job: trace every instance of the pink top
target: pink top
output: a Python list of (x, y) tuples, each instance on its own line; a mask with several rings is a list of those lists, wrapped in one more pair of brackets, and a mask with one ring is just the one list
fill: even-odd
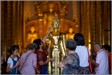
[[(22, 68), (21, 69), (20, 72), (21, 74), (35, 74), (36, 72), (35, 72), (35, 68), (33, 68), (37, 66), (37, 57), (35, 53), (33, 53), (32, 51), (28, 51), (26, 53), (22, 54), (21, 58), (20, 59), (19, 61), (20, 64), (22, 64), (28, 54), (31, 53), (28, 57)], [(31, 52), (32, 52), (32, 53)]]

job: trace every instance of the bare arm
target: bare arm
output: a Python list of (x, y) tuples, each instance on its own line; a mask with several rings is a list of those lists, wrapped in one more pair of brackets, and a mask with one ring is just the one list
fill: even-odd
[(71, 64), (73, 61), (68, 57), (70, 56), (66, 56), (58, 65), (59, 68), (63, 68), (66, 64)]
[(98, 67), (100, 65), (97, 63), (95, 63), (95, 66)]
[(18, 65), (13, 66), (15, 67), (10, 68), (10, 64), (8, 64), (6, 70), (8, 72), (12, 70), (18, 66)]
[(63, 68), (64, 66), (62, 62), (61, 61), (58, 65), (59, 68)]
[(49, 35), (52, 28), (52, 26), (50, 26), (50, 27), (47, 34), (46, 35), (42, 40), (45, 44), (45, 41), (48, 36)]
[(47, 49), (47, 52), (49, 52), (51, 48), (50, 49), (50, 44)]
[(44, 62), (43, 61), (39, 61), (40, 66), (41, 65), (44, 65), (48, 63), (49, 61), (48, 60)]
[(93, 60), (92, 59), (92, 64), (96, 67), (97, 67), (100, 65), (97, 63)]
[(51, 62), (55, 60), (52, 58), (48, 58), (47, 61), (43, 62), (44, 61), (39, 61), (40, 66), (41, 65), (44, 65), (48, 63), (49, 62)]
[(10, 64), (7, 64), (6, 72), (7, 71), (8, 72), (12, 70), (10, 67)]

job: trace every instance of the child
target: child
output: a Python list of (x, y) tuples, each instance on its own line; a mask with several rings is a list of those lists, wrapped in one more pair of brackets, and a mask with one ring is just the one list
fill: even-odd
[(17, 74), (18, 70), (17, 72), (17, 65), (16, 64), (18, 60), (17, 54), (18, 55), (19, 46), (17, 45), (12, 45), (11, 49), (10, 50), (10, 55), (7, 62), (7, 66), (6, 70), (8, 73), (9, 74)]

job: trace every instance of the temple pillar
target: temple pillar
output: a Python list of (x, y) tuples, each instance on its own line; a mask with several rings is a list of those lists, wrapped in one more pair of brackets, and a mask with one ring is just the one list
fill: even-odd
[(85, 39), (85, 42), (88, 47), (89, 45), (89, 48), (93, 50), (93, 46), (94, 42), (98, 42), (102, 44), (109, 44), (110, 46), (110, 32), (111, 34), (110, 29), (110, 3), (109, 1), (103, 2), (105, 1), (99, 2), (101, 1), (88, 1), (84, 2), (86, 1), (82, 2), (82, 0), (79, 4), (80, 10), (80, 24), (79, 29), (80, 27), (80, 32), (84, 35)]
[[(2, 17), (1, 20), (2, 21), (1, 24), (1, 35), (2, 35), (1, 39), (2, 45), (1, 43), (2, 47), (1, 47), (3, 54), (5, 51), (5, 56), (6, 54), (7, 56), (8, 51), (7, 51), (10, 47), (12, 44), (18, 44), (20, 47), (20, 52), (21, 50), (21, 46), (23, 45), (20, 45), (23, 40), (22, 38), (23, 34), (22, 35), (23, 31), (23, 27), (22, 29), (23, 25), (23, 19), (22, 21), (23, 17), (23, 2), (17, 1), (2, 1), (1, 4), (1, 8), (2, 6), (1, 11), (2, 9), (1, 14), (2, 14), (1, 17)], [(6, 60), (6, 56), (5, 57)]]

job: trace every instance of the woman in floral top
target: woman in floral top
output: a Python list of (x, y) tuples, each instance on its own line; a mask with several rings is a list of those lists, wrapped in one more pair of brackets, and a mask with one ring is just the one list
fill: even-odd
[(62, 60), (63, 61), (59, 63), (58, 67), (63, 68), (62, 73), (63, 74), (78, 74), (79, 72), (79, 57), (75, 51), (76, 46), (76, 42), (73, 40), (69, 39), (66, 44), (66, 49), (67, 47), (68, 55)]

